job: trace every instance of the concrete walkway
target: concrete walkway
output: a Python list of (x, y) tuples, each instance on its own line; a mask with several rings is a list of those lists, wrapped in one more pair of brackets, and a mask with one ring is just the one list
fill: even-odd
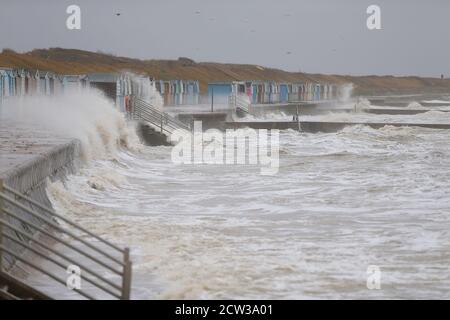
[(25, 163), (49, 153), (54, 148), (71, 142), (73, 140), (69, 138), (58, 137), (41, 128), (2, 117), (0, 113), (0, 177), (5, 176), (8, 172), (12, 171)]

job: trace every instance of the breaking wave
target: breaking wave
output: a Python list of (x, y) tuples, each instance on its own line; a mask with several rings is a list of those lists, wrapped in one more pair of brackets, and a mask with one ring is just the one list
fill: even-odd
[[(446, 226), (449, 222), (447, 197), (449, 189), (448, 158), (448, 131), (411, 127), (386, 126), (377, 130), (363, 125), (355, 125), (334, 133), (309, 134), (290, 130), (282, 131), (280, 139), (282, 159), (279, 174), (268, 180), (245, 166), (177, 166), (170, 161), (170, 147), (145, 148), (138, 154), (120, 150), (117, 161), (97, 160), (69, 179), (66, 186), (58, 182), (50, 185), (48, 190), (56, 209), (95, 232), (132, 248), (134, 287), (134, 297), (143, 299), (164, 298), (186, 299), (219, 298), (240, 298), (245, 299), (354, 298), (367, 297), (366, 270), (368, 264), (381, 259), (382, 266), (395, 266), (389, 273), (390, 281), (400, 285), (369, 293), (371, 298), (435, 297), (443, 294), (434, 287), (412, 283), (409, 272), (419, 273), (433, 285), (439, 283), (442, 260), (450, 242)], [(410, 271), (412, 258), (419, 270)], [(442, 289), (448, 292), (447, 283)], [(437, 253), (430, 257), (430, 250)]]
[(7, 101), (4, 111), (5, 115), (14, 121), (26, 123), (46, 130), (58, 136), (78, 139), (81, 143), (81, 157), (86, 163), (94, 159), (113, 158), (121, 147), (136, 150), (141, 147), (134, 127), (126, 122), (125, 116), (115, 108), (112, 102), (98, 91), (90, 89), (77, 92), (70, 92), (56, 96), (24, 97)]

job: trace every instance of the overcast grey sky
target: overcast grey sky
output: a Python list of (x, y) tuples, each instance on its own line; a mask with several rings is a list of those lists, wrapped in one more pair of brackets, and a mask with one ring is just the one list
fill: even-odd
[[(293, 71), (346, 74), (381, 74), (438, 76), (442, 73), (450, 76), (450, 0), (220, 0), (20, 0), (0, 0), (0, 48), (11, 48), (20, 52), (38, 48), (59, 47), (84, 49), (94, 51), (99, 50), (120, 55), (147, 59), (154, 58), (175, 59), (181, 56), (189, 57), (197, 61), (208, 61), (256, 64)], [(382, 12), (382, 30), (369, 31), (366, 26), (366, 8), (372, 4), (380, 5)], [(78, 4), (82, 11), (82, 29), (69, 31), (64, 24), (67, 18), (66, 9), (69, 4)]]

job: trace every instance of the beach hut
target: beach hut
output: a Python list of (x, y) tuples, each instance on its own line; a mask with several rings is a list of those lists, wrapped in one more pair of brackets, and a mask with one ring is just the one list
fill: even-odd
[(195, 80), (189, 80), (185, 81), (185, 95), (184, 100), (186, 104), (198, 104), (199, 102), (199, 96), (200, 92), (199, 87), (199, 82)]
[(164, 103), (164, 105), (171, 105), (172, 103), (172, 92), (173, 87), (171, 81), (157, 80), (155, 83), (156, 90), (159, 92), (163, 99)]
[(305, 87), (305, 101), (311, 101), (312, 99), (313, 84), (309, 82), (308, 82)]
[(231, 82), (214, 82), (208, 84), (208, 92), (209, 100), (211, 101), (213, 95), (214, 97), (214, 102), (217, 103), (224, 104), (228, 103), (229, 96), (233, 93), (239, 94), (246, 95), (246, 85), (244, 81), (235, 81)]
[(252, 85), (252, 95), (251, 102), (254, 104), (260, 103), (260, 87), (258, 83), (257, 82), (253, 82)]
[(9, 96), (15, 96), (16, 94), (16, 71), (14, 70), (10, 70), (6, 72), (8, 73), (9, 86), (8, 95)]
[(336, 99), (337, 97), (337, 86), (335, 84), (331, 84), (330, 86), (330, 90), (329, 95), (330, 99)]
[(50, 72), (46, 72), (44, 76), (45, 84), (45, 95), (51, 95), (53, 92), (51, 78), (52, 78), (52, 74)]
[(302, 97), (303, 83), (294, 83), (290, 84), (290, 88), (291, 87), (289, 95), (289, 102), (297, 102), (302, 100)]
[[(110, 99), (114, 102), (116, 102), (117, 94), (117, 90), (119, 79), (119, 74), (111, 73), (89, 73), (83, 79), (89, 83), (89, 87), (97, 89), (103, 93), (106, 97)], [(78, 75), (77, 84), (79, 88), (84, 87), (80, 77)]]
[(267, 81), (263, 82), (263, 96), (262, 103), (265, 104), (271, 103), (275, 103), (279, 102), (280, 98), (280, 87), (276, 82), (272, 81)]
[(299, 101), (303, 101), (305, 100), (304, 96), (305, 88), (305, 84), (303, 83), (299, 83), (298, 86), (298, 97)]
[(19, 82), (19, 90), (18, 95), (23, 96), (27, 95), (28, 93), (29, 75), (29, 73), (23, 69), (18, 72)]
[(195, 80), (170, 80), (168, 81), (156, 81), (156, 87), (158, 91), (164, 98), (164, 105), (177, 105), (194, 104), (198, 104), (200, 91), (199, 82)]
[(334, 85), (329, 83), (325, 85), (325, 88), (324, 99), (329, 100), (330, 100), (334, 99), (333, 90)]
[(254, 80), (252, 81), (246, 81), (246, 94), (249, 98), (251, 103), (254, 104), (259, 104), (263, 103), (264, 89), (264, 84), (262, 81)]
[(150, 93), (156, 91), (156, 85), (153, 79), (147, 76), (137, 76), (126, 73), (121, 74), (113, 73), (90, 73), (85, 76), (80, 76), (77, 80), (79, 88), (93, 88), (98, 90), (115, 103), (119, 110), (124, 111), (127, 109), (129, 98), (132, 95), (147, 101), (151, 103), (153, 98)]
[(296, 84), (290, 83), (289, 85), (288, 102), (293, 102), (298, 101), (298, 88)]
[(281, 83), (279, 86), (280, 90), (280, 94), (279, 101), (280, 103), (284, 103), (289, 101), (289, 84), (285, 83)]
[(5, 70), (0, 69), (0, 103), (2, 102), (5, 96), (5, 84), (8, 80), (7, 79), (7, 74)]
[(0, 69), (0, 96), (3, 100), (3, 98), (9, 96), (9, 76), (8, 69)]
[(45, 95), (47, 90), (46, 76), (47, 72), (42, 71), (38, 71), (35, 76), (37, 84), (36, 83), (37, 90), (37, 94)]
[(55, 79), (57, 79), (57, 75), (51, 72), (40, 71), (35, 75), (37, 83), (36, 86), (36, 90), (38, 94), (47, 95), (53, 95), (55, 92)]
[(13, 70), (13, 75), (15, 80), (14, 83), (15, 85), (14, 96), (21, 96), (22, 94), (22, 84), (23, 86), (22, 79), (22, 70)]
[(37, 77), (38, 73), (38, 71), (30, 71), (29, 73), (28, 94), (33, 96), (38, 94), (38, 88), (39, 78)]
[(253, 97), (253, 82), (252, 80), (248, 80), (246, 81), (245, 82), (245, 91), (244, 93), (248, 98), (250, 102), (251, 103), (252, 103)]
[(61, 77), (62, 85), (62, 91), (64, 92), (77, 91), (81, 89), (82, 87), (81, 81), (80, 77), (83, 77), (79, 75), (65, 75)]
[(262, 97), (261, 102), (262, 104), (267, 103), (269, 103), (271, 98), (271, 87), (269, 82), (264, 82), (266, 81), (262, 82)]

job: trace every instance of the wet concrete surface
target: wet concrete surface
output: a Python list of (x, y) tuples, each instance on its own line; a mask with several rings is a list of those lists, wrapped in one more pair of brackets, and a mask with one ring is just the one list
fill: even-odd
[(54, 148), (72, 141), (73, 139), (55, 136), (55, 134), (37, 126), (33, 126), (28, 123), (24, 123), (6, 118), (0, 116), (0, 177), (3, 177), (7, 172), (11, 171), (19, 166), (38, 157), (41, 157), (47, 154)]

